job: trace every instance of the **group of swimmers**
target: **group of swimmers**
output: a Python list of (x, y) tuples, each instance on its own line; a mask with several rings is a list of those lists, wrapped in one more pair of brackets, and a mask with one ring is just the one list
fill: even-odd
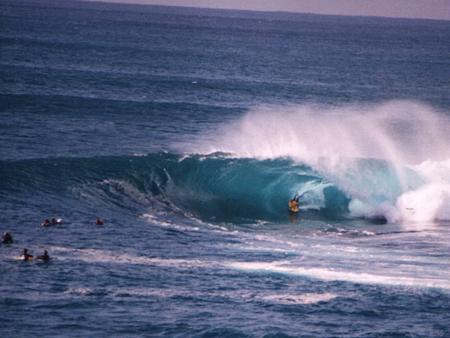
[[(42, 226), (47, 227), (55, 225), (60, 225), (64, 224), (64, 223), (63, 219), (59, 218), (58, 219), (54, 218), (49, 219), (45, 219), (41, 224)], [(103, 225), (104, 223), (103, 219), (97, 218), (95, 222), (96, 225)]]
[[(2, 240), (1, 242), (2, 244), (6, 244), (8, 245), (13, 243), (13, 238), (10, 232), (4, 232), (2, 236)], [(31, 260), (35, 257), (29, 253), (27, 248), (23, 248), (20, 258), (20, 259), (24, 261), (29, 261)], [(50, 257), (47, 250), (44, 250), (44, 251), (43, 255), (38, 256), (34, 259), (46, 262), (50, 261)]]
[(53, 225), (58, 225), (63, 224), (63, 220), (61, 219), (51, 218), (51, 220), (47, 219), (44, 220), (41, 225), (45, 227), (47, 227)]
[[(21, 259), (24, 261), (28, 261), (33, 259), (34, 257), (34, 256), (28, 253), (28, 249), (24, 248), (22, 252)], [(39, 256), (38, 256), (34, 259), (38, 260), (42, 260), (42, 261), (46, 262), (50, 260), (50, 257), (47, 250), (44, 250), (44, 251), (43, 255)]]
[[(34, 256), (29, 253), (27, 248), (23, 248), (20, 258), (24, 261), (29, 261), (34, 259), (39, 260), (46, 262), (50, 261), (50, 257), (46, 249), (43, 254), (34, 258)], [(41, 226), (47, 227), (53, 225), (59, 225), (64, 223), (62, 219), (51, 218), (51, 220), (45, 219)], [(10, 232), (3, 232), (1, 243), (9, 245), (13, 243), (13, 238)], [(104, 220), (97, 218), (95, 222), (96, 225), (104, 225)]]

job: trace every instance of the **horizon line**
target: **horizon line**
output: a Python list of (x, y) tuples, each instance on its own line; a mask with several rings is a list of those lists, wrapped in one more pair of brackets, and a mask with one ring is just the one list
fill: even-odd
[[(272, 10), (250, 9), (229, 8), (221, 7), (204, 7), (188, 5), (155, 4), (139, 2), (141, 0), (133, 0), (124, 2), (123, 0), (62, 0), (69, 2), (96, 3), (104, 3), (120, 5), (125, 5), (153, 7), (185, 8), (190, 9), (211, 10), (234, 11), (239, 12), (262, 13), (270, 13), (306, 15), (322, 16), (326, 16), (364, 18), (400, 19), (405, 20), (427, 20), (445, 22), (449, 22), (450, 19), (442, 18), (420, 17), (389, 16), (361, 14), (340, 14), (326, 13), (308, 12), (284, 10)], [(37, 0), (40, 1), (48, 1), (46, 0)]]

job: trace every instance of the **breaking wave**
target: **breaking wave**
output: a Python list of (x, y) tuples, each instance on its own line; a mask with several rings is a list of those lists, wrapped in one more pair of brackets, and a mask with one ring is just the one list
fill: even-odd
[(107, 206), (145, 213), (150, 209), (176, 213), (210, 222), (252, 223), (261, 221), (282, 222), (288, 220), (287, 201), (295, 194), (300, 195), (301, 218), (331, 219), (366, 218), (378, 221), (399, 222), (450, 220), (450, 123), (447, 117), (422, 104), (407, 102), (391, 102), (376, 106), (317, 107), (311, 106), (268, 108), (250, 111), (239, 120), (225, 126), (209, 141), (198, 145), (190, 155), (163, 153), (135, 156), (41, 159), (0, 162), (0, 194), (5, 200), (22, 191), (34, 190), (36, 198), (44, 193), (47, 199), (74, 198), (92, 208), (103, 208)]
[[(35, 190), (37, 199), (44, 195), (46, 199), (75, 198), (79, 202), (72, 205), (86, 204), (90, 208), (102, 209), (109, 207), (136, 212), (147, 212), (149, 208), (191, 216), (207, 221), (244, 223), (262, 221), (284, 222), (288, 219), (287, 200), (295, 194), (301, 195), (302, 218), (342, 219), (356, 217), (378, 218), (383, 217), (390, 221), (398, 220), (400, 216), (415, 220), (448, 219), (448, 187), (427, 182), (420, 170), (429, 170), (424, 164), (415, 170), (411, 168), (404, 169), (411, 188), (405, 193), (392, 165), (385, 161), (370, 159), (361, 159), (348, 162), (345, 175), (327, 176), (307, 165), (297, 163), (290, 159), (277, 159), (267, 160), (230, 158), (222, 154), (205, 156), (195, 155), (184, 157), (173, 154), (153, 154), (142, 157), (103, 157), (83, 159), (53, 159), (12, 162), (2, 162), (0, 166), (1, 176), (8, 178), (0, 183), (0, 193), (5, 199), (22, 191)], [(435, 194), (436, 189), (442, 194)]]
[[(239, 120), (225, 126), (211, 142), (196, 145), (200, 153), (208, 153), (220, 151), (232, 154), (238, 158), (251, 158), (266, 159), (289, 158), (295, 162), (304, 164), (316, 172), (322, 184), (328, 184), (348, 199), (348, 212), (351, 217), (381, 218), (391, 222), (449, 220), (450, 215), (450, 120), (448, 112), (439, 112), (425, 104), (408, 101), (392, 101), (379, 104), (328, 106), (312, 105), (259, 107), (250, 111)], [(308, 186), (294, 188), (311, 192)]]

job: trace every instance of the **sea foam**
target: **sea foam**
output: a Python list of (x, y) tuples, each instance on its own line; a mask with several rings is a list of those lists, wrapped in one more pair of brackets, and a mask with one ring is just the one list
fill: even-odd
[(350, 104), (338, 106), (306, 105), (277, 106), (253, 108), (236, 121), (225, 125), (213, 140), (199, 145), (197, 151), (202, 153), (223, 152), (242, 158), (269, 159), (287, 157), (310, 166), (347, 194), (351, 200), (349, 206), (350, 214), (356, 217), (385, 217), (389, 222), (450, 220), (450, 119), (447, 114), (422, 103), (410, 101), (390, 101), (378, 104)]

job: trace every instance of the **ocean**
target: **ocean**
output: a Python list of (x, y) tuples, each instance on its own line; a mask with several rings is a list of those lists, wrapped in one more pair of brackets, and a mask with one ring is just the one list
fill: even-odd
[[(240, 11), (47, 0), (1, 0), (0, 9), (0, 233), (9, 232), (14, 239), (12, 244), (0, 244), (0, 337), (450, 337), (450, 21), (443, 21)], [(50, 261), (19, 259), (24, 247), (35, 257), (48, 250)], [(289, 213), (288, 200), (298, 195), (300, 212)], [(62, 218), (62, 224), (42, 227), (43, 220)], [(105, 224), (94, 224), (99, 217)]]

